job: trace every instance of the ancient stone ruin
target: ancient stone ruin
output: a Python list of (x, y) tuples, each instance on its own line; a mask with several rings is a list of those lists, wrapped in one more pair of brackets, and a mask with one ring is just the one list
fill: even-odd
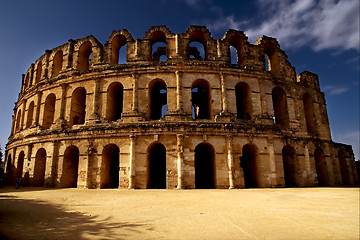
[(310, 72), (303, 72), (297, 75), (276, 39), (264, 36), (251, 45), (242, 31), (228, 30), (222, 39), (213, 39), (205, 26), (190, 26), (185, 33), (175, 34), (163, 25), (150, 28), (142, 39), (134, 39), (127, 30), (113, 31), (104, 47), (93, 36), (72, 40), (47, 52), (33, 63), (23, 76), (21, 92), (15, 105), (12, 130), (6, 149), (6, 173), (11, 182), (18, 177), (22, 177), (22, 184), (36, 186), (91, 188), (179, 188), (237, 188), (327, 186), (354, 185), (358, 183), (352, 146), (332, 142), (324, 94), (320, 90), (318, 76)]

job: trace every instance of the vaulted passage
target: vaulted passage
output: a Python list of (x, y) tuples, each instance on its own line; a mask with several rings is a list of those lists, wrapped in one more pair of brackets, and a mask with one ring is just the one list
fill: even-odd
[(21, 110), (19, 110), (17, 114), (15, 126), (15, 132), (18, 132), (20, 130), (21, 126), (20, 127), (21, 123)]
[(167, 184), (166, 163), (166, 149), (163, 144), (157, 143), (153, 143), (155, 144), (150, 145), (147, 151), (148, 155), (148, 181), (147, 188), (152, 189), (166, 189)]
[(244, 176), (245, 188), (250, 188), (259, 187), (260, 179), (258, 167), (258, 149), (256, 145), (252, 144), (247, 144), (243, 147), (242, 152), (242, 156), (240, 159), (240, 165), (243, 171)]
[(26, 128), (30, 128), (32, 124), (33, 120), (34, 104), (34, 102), (32, 101), (29, 106), (28, 111), (26, 124)]
[(251, 92), (250, 88), (248, 84), (244, 82), (239, 82), (235, 87), (236, 99), (237, 113), (237, 117), (238, 119), (242, 119), (251, 120), (252, 110), (251, 96)]
[(151, 51), (152, 60), (157, 61), (166, 61), (167, 57), (167, 46), (166, 37), (164, 33), (160, 31), (156, 31), (152, 33), (150, 37)]
[(296, 173), (297, 175), (298, 168), (296, 160), (296, 155), (295, 150), (292, 146), (288, 145), (286, 145), (282, 150), (283, 168), (284, 168), (285, 186), (288, 187), (294, 187), (298, 186)]
[(288, 127), (289, 125), (289, 118), (288, 114), (287, 103), (286, 94), (284, 90), (278, 87), (275, 87), (272, 91), (272, 96), (273, 104), (275, 119), (275, 123), (281, 125), (285, 127)]
[(50, 127), (53, 123), (54, 120), (55, 106), (56, 97), (55, 94), (51, 93), (46, 97), (44, 109), (43, 120), (43, 128), (46, 129), (50, 128)]
[(319, 186), (329, 186), (328, 178), (327, 174), (327, 170), (325, 161), (325, 157), (324, 153), (322, 149), (318, 147), (315, 151), (314, 153), (316, 168), (317, 175)]
[(315, 125), (315, 118), (313, 106), (313, 102), (312, 97), (308, 94), (304, 94), (303, 97), (303, 101), (304, 111), (306, 123), (307, 131), (310, 133), (315, 133), (316, 126)]
[(46, 150), (43, 148), (42, 148), (37, 151), (35, 159), (34, 174), (33, 182), (33, 186), (37, 186), (39, 187), (44, 185), (45, 176), (46, 160)]
[(275, 45), (271, 43), (265, 43), (264, 45), (264, 49), (266, 69), (267, 71), (271, 71), (272, 73), (279, 74), (280, 70), (279, 62), (277, 58), (276, 49)]
[(123, 86), (121, 83), (115, 82), (111, 84), (110, 84), (107, 91), (107, 105), (106, 118), (110, 121), (116, 121), (119, 119), (121, 119), (121, 115), (123, 110)]
[(75, 146), (70, 146), (65, 150), (63, 160), (63, 168), (61, 180), (61, 186), (65, 188), (76, 188), (77, 186), (78, 173), (79, 157), (79, 151), (77, 147)]
[(210, 189), (215, 188), (215, 178), (216, 180), (215, 171), (215, 151), (212, 145), (210, 144), (204, 143), (200, 143), (195, 149), (195, 188), (200, 189)]
[(59, 51), (57, 51), (55, 55), (53, 60), (52, 73), (52, 77), (54, 77), (58, 76), (59, 72), (62, 70), (63, 58), (63, 53), (60, 49)]
[(104, 147), (102, 154), (101, 173), (100, 177), (101, 179), (100, 188), (118, 188), (119, 186), (119, 163), (120, 165), (119, 156), (119, 148), (117, 145), (113, 144), (109, 144)]
[(150, 110), (150, 119), (153, 120), (157, 120), (163, 118), (164, 116), (167, 112), (167, 89), (166, 85), (164, 81), (160, 79), (155, 79), (149, 84)]
[(210, 93), (210, 88), (209, 84), (206, 80), (200, 79), (195, 81), (192, 85), (192, 91), (191, 89), (192, 95), (192, 115), (193, 119), (210, 119), (210, 114), (211, 110), (210, 101), (211, 98)]
[(349, 172), (345, 156), (344, 152), (341, 149), (338, 153), (339, 162), (341, 174), (342, 181), (343, 185), (349, 185), (350, 183), (350, 179)]
[[(111, 64), (115, 65), (118, 64), (122, 63), (126, 63), (126, 39), (125, 36), (121, 35), (118, 35), (114, 37), (111, 44)], [(125, 52), (124, 56), (120, 56), (123, 54), (121, 54), (122, 50), (125, 50), (124, 52)]]
[(188, 57), (190, 59), (196, 59), (200, 60), (201, 59), (207, 59), (207, 57), (206, 38), (202, 32), (199, 31), (195, 31), (190, 34), (189, 38)]
[(70, 125), (83, 124), (84, 124), (85, 120), (86, 92), (85, 88), (81, 87), (80, 87), (76, 89), (75, 89), (72, 95), (71, 102)]
[(16, 173), (16, 177), (22, 177), (23, 168), (24, 162), (24, 157), (25, 155), (23, 151), (21, 151), (18, 158)]
[(42, 70), (42, 64), (41, 60), (38, 64), (36, 73), (35, 84), (39, 82), (41, 80)]
[(84, 42), (80, 47), (78, 53), (79, 55), (78, 60), (78, 64), (77, 68), (79, 72), (84, 72), (88, 70), (89, 68), (89, 64), (90, 58), (92, 51), (92, 46), (91, 42), (87, 41), (88, 42)]

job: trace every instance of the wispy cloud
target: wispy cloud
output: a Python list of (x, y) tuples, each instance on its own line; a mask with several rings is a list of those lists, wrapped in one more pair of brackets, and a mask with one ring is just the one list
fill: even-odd
[[(301, 47), (306, 45), (311, 46), (313, 50), (317, 51), (327, 49), (333, 49), (337, 52), (352, 49), (359, 51), (360, 46), (359, 27), (360, 29), (359, 10), (359, 0), (343, 0), (339, 1), (333, 0), (273, 0), (269, 1), (261, 0), (257, 0), (258, 12), (256, 19), (250, 19), (244, 20), (235, 18), (235, 12), (227, 16), (221, 11), (218, 18), (214, 20), (204, 20), (203, 23), (207, 25), (211, 31), (225, 31), (229, 28), (243, 30), (251, 42), (256, 41), (260, 36), (265, 35), (276, 37), (284, 47), (289, 48)], [(197, 3), (200, 0), (183, 0)], [(254, 26), (254, 22), (260, 23)]]
[(344, 93), (348, 91), (350, 89), (347, 87), (338, 86), (334, 85), (327, 85), (323, 87), (323, 90), (329, 94), (332, 95), (339, 95)]

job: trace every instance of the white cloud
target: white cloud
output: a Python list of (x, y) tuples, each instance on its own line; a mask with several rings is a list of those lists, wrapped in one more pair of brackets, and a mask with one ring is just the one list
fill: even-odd
[(360, 159), (360, 131), (354, 131), (352, 132), (339, 134), (335, 134), (333, 137), (333, 138), (335, 142), (339, 142), (347, 144), (352, 145), (353, 151), (356, 157), (356, 159)]
[(349, 89), (348, 87), (344, 87), (332, 85), (327, 85), (323, 87), (323, 90), (329, 94), (332, 95), (339, 95), (344, 93), (348, 91)]
[[(227, 30), (229, 28), (239, 29), (245, 32), (251, 42), (255, 42), (261, 35), (266, 35), (276, 37), (282, 45), (287, 48), (301, 47), (307, 44), (316, 51), (327, 49), (333, 49), (337, 51), (342, 51), (352, 49), (359, 51), (360, 45), (359, 34), (360, 23), (359, 14), (359, 0), (343, 0), (339, 1), (331, 0), (272, 0), (270, 1), (258, 0), (257, 4), (259, 11), (255, 19), (251, 19), (244, 21), (235, 19), (234, 14), (225, 16), (221, 13), (216, 21), (211, 20), (206, 22), (211, 31)], [(259, 25), (254, 26), (255, 23), (260, 21)]]

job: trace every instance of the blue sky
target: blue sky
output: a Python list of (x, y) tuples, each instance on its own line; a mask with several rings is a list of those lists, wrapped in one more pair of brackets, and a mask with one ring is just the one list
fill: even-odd
[(310, 0), (257, 0), (251, 1), (225, 0), (134, 0), (130, 1), (54, 0), (2, 0), (0, 4), (0, 107), (3, 111), (0, 115), (0, 143), (3, 150), (10, 132), (14, 103), (17, 99), (21, 83), (21, 77), (34, 61), (42, 55), (46, 49), (51, 49), (65, 43), (70, 39), (75, 39), (93, 35), (104, 45), (113, 30), (127, 29), (134, 38), (142, 38), (151, 26), (165, 25), (174, 33), (184, 33), (189, 25), (206, 25), (215, 39), (221, 38), (227, 30), (231, 28), (244, 31), (252, 44), (261, 36), (265, 35), (277, 38), (281, 47), (286, 53), (290, 62), (295, 68), (297, 73), (307, 70), (319, 75), (321, 89), (326, 93), (327, 106), (333, 140), (353, 145), (356, 158), (360, 159), (359, 148), (359, 64), (359, 14), (359, 0), (326, 0), (322, 1)]

